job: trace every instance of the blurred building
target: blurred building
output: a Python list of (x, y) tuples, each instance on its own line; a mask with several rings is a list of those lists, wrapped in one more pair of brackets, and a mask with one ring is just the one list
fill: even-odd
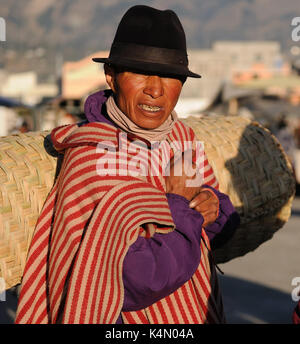
[(92, 92), (97, 89), (105, 87), (106, 83), (105, 78), (102, 67), (103, 65), (93, 62), (92, 59), (94, 57), (106, 57), (109, 53), (106, 51), (101, 51), (84, 58), (75, 62), (64, 62), (62, 69), (62, 98), (67, 99), (80, 99), (85, 97)]
[(66, 61), (61, 64), (61, 91), (59, 95), (38, 105), (36, 112), (36, 117), (37, 127), (41, 130), (49, 130), (60, 125), (71, 124), (84, 119), (83, 110), (84, 101), (88, 95), (98, 90), (106, 87), (105, 75), (101, 64), (98, 64), (92, 61), (93, 57), (99, 56), (106, 57), (109, 53), (106, 51), (100, 51), (84, 58), (78, 61)]
[(211, 106), (223, 86), (224, 82), (236, 84), (243, 84), (252, 80), (268, 79), (276, 75), (285, 76), (290, 74), (290, 66), (284, 60), (279, 43), (274, 41), (216, 41), (210, 50), (189, 50), (190, 69), (203, 76), (199, 79), (188, 78), (183, 90), (182, 95), (176, 108), (180, 116), (186, 116), (192, 114), (196, 114)]
[(230, 59), (230, 68), (229, 72), (231, 76), (237, 73), (247, 72), (257, 66), (264, 67), (264, 72), (267, 76), (277, 72), (281, 73), (284, 62), (279, 42), (274, 41), (217, 41), (212, 45), (212, 50), (217, 54), (222, 56), (223, 55)]
[(176, 109), (180, 117), (185, 117), (192, 114), (196, 114), (207, 108), (215, 97), (219, 90), (220, 86), (224, 80), (228, 77), (227, 72), (230, 67), (230, 59), (226, 56), (217, 54), (212, 50), (197, 50), (188, 50), (189, 65), (189, 69), (201, 75), (201, 78), (188, 78), (184, 86), (178, 103)]
[(58, 93), (58, 86), (54, 83), (39, 83), (37, 73), (33, 71), (28, 72), (8, 74), (2, 77), (2, 82), (0, 86), (0, 92), (2, 96), (18, 100), (29, 105), (35, 105), (40, 102), (41, 102), (43, 98), (55, 97)]
[(15, 133), (28, 131), (32, 126), (33, 128), (32, 115), (29, 108), (24, 104), (14, 100), (0, 96), (0, 136), (4, 136)]

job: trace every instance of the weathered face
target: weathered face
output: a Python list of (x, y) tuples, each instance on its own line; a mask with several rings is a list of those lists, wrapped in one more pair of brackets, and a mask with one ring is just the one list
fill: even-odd
[(114, 93), (116, 102), (121, 111), (137, 125), (145, 129), (153, 129), (159, 127), (168, 117), (173, 110), (178, 100), (182, 87), (182, 82), (178, 79), (170, 77), (162, 77), (157, 75), (147, 74), (143, 74), (127, 70), (116, 73), (112, 68), (106, 66), (105, 69), (107, 83), (109, 84)]

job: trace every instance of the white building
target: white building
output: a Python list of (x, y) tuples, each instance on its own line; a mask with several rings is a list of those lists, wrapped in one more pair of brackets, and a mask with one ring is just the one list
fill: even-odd
[(7, 75), (6, 78), (0, 87), (0, 92), (2, 96), (17, 99), (25, 104), (30, 105), (34, 105), (38, 103), (45, 97), (53, 97), (57, 96), (58, 92), (58, 86), (55, 84), (38, 84), (37, 74), (32, 71), (28, 72), (19, 73), (11, 74)]
[(283, 58), (281, 52), (279, 43), (274, 41), (217, 41), (212, 45), (212, 49), (206, 50), (189, 50), (188, 54), (190, 70), (201, 75), (201, 79), (193, 78), (188, 78), (183, 88), (181, 96), (176, 107), (179, 117), (185, 117), (191, 114), (198, 114), (210, 104), (219, 91), (222, 84), (227, 81), (231, 81), (236, 73), (242, 73), (253, 68), (257, 64), (263, 66), (264, 70), (272, 74), (280, 73), (283, 69)]

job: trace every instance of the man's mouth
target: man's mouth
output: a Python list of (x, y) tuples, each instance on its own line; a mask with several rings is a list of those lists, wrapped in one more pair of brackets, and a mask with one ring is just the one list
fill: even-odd
[(152, 106), (144, 104), (139, 104), (139, 106), (142, 110), (154, 113), (157, 112), (161, 111), (162, 109), (162, 107), (156, 106)]

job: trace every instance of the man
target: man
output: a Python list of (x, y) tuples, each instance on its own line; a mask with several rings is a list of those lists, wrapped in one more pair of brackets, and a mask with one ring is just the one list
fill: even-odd
[[(111, 90), (98, 92), (90, 96), (85, 103), (86, 122), (56, 128), (52, 131), (50, 143), (63, 158), (61, 168), (39, 218), (26, 265), (16, 320), (17, 323), (223, 323), (224, 316), (215, 268), (210, 251), (210, 243), (221, 233), (229, 236), (238, 225), (239, 219), (228, 197), (217, 191), (218, 185), (213, 172), (192, 130), (178, 120), (174, 109), (186, 77), (200, 77), (188, 69), (184, 31), (174, 11), (160, 11), (147, 6), (134, 6), (127, 11), (120, 23), (108, 58), (95, 58), (94, 62), (104, 62), (106, 79)], [(199, 153), (204, 159), (201, 175), (197, 159), (192, 159)], [(176, 173), (183, 166), (181, 176)]]

